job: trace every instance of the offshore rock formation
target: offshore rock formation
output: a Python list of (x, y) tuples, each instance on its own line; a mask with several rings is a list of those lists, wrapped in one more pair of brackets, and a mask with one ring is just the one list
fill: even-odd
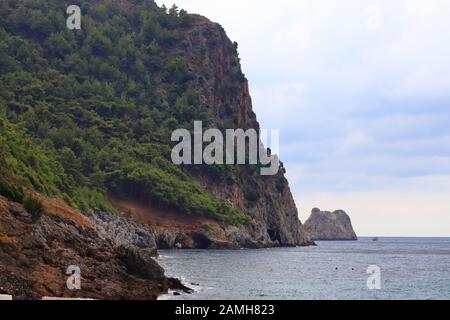
[[(78, 213), (57, 200), (53, 199), (46, 202), (46, 211), (51, 212), (43, 215), (38, 221), (33, 222), (29, 213), (20, 205), (0, 196), (0, 292), (11, 295), (16, 299), (39, 299), (44, 296), (74, 298), (109, 299), (155, 299), (170, 288), (181, 290), (187, 290), (178, 280), (165, 277), (163, 270), (154, 259), (156, 251), (151, 233), (118, 217), (114, 217), (103, 214), (92, 220)], [(66, 283), (68, 276), (66, 272), (70, 265), (77, 265), (81, 271), (81, 290), (68, 290)]]
[(304, 227), (310, 235), (313, 240), (320, 240), (324, 241), (333, 240), (346, 240), (348, 241), (357, 240), (357, 237), (353, 229), (350, 218), (344, 211), (340, 210), (332, 212), (322, 211), (318, 208), (314, 208), (309, 219), (305, 222)]

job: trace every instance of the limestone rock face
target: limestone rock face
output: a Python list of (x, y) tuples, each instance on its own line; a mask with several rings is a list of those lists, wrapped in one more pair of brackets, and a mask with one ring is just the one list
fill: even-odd
[(96, 229), (100, 238), (104, 240), (108, 240), (118, 247), (123, 246), (127, 247), (134, 246), (143, 249), (147, 249), (154, 250), (155, 254), (157, 248), (154, 234), (149, 229), (144, 226), (121, 217), (110, 214), (106, 212), (97, 212), (95, 216), (91, 218), (95, 224)]
[(312, 239), (320, 241), (343, 240), (357, 240), (357, 237), (355, 233), (349, 216), (342, 210), (338, 210), (333, 212), (323, 211), (316, 208), (312, 210), (310, 218), (305, 222), (304, 227)]

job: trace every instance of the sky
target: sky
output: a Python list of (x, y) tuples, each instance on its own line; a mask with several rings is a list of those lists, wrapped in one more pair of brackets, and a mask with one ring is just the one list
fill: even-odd
[(313, 206), (330, 211), (341, 209), (348, 211), (358, 236), (450, 236), (450, 18), (450, 0), (277, 0), (157, 0), (157, 4), (170, 6), (174, 3), (191, 13), (198, 13), (222, 25), (232, 41), (237, 41), (243, 70), (249, 81), (254, 108), (263, 129), (280, 129), (280, 156), (285, 165), (290, 184), (302, 222), (307, 219)]

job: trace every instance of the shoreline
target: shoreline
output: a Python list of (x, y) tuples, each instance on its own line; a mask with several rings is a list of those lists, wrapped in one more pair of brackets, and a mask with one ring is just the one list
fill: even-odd
[[(168, 257), (160, 254), (156, 259), (157, 263), (164, 269), (165, 275), (167, 278), (176, 279), (180, 282), (182, 286), (188, 290), (188, 291), (185, 290), (169, 289), (167, 293), (160, 294), (156, 300), (159, 300), (163, 301), (167, 300), (171, 300), (175, 297), (189, 296), (196, 292), (199, 292), (202, 287), (198, 284), (194, 284), (193, 282), (187, 280), (186, 277), (174, 274), (168, 273), (166, 272), (166, 268), (164, 264), (161, 260)], [(167, 251), (178, 251), (174, 249), (164, 250)], [(209, 251), (208, 249), (204, 251)]]

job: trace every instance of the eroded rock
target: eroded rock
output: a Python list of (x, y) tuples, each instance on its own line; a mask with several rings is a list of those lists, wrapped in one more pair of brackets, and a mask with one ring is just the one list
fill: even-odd
[(317, 208), (314, 208), (309, 219), (305, 222), (304, 227), (313, 240), (358, 240), (353, 228), (350, 218), (344, 210), (338, 210), (333, 212), (323, 211)]
[[(156, 299), (160, 294), (167, 293), (169, 289), (188, 290), (174, 279), (166, 278), (162, 269), (153, 258), (156, 252), (153, 238), (147, 238), (152, 234), (136, 224), (123, 221), (116, 217), (101, 217), (102, 221), (109, 221), (113, 227), (104, 229), (101, 237), (96, 228), (87, 224), (83, 226), (76, 222), (84, 220), (74, 214), (63, 216), (52, 213), (46, 213), (34, 224), (25, 223), (17, 213), (22, 209), (15, 204), (15, 214), (10, 211), (10, 203), (6, 198), (0, 197), (0, 288), (6, 294), (13, 295), (15, 299), (39, 299), (43, 296), (73, 298), (110, 299)], [(74, 265), (79, 267), (81, 272), (81, 290), (70, 290), (67, 286), (67, 268)], [(121, 236), (130, 233), (131, 238)], [(116, 234), (112, 234), (108, 230), (114, 230)], [(143, 243), (147, 243), (150, 247), (144, 247)], [(116, 243), (123, 243), (119, 247)]]

